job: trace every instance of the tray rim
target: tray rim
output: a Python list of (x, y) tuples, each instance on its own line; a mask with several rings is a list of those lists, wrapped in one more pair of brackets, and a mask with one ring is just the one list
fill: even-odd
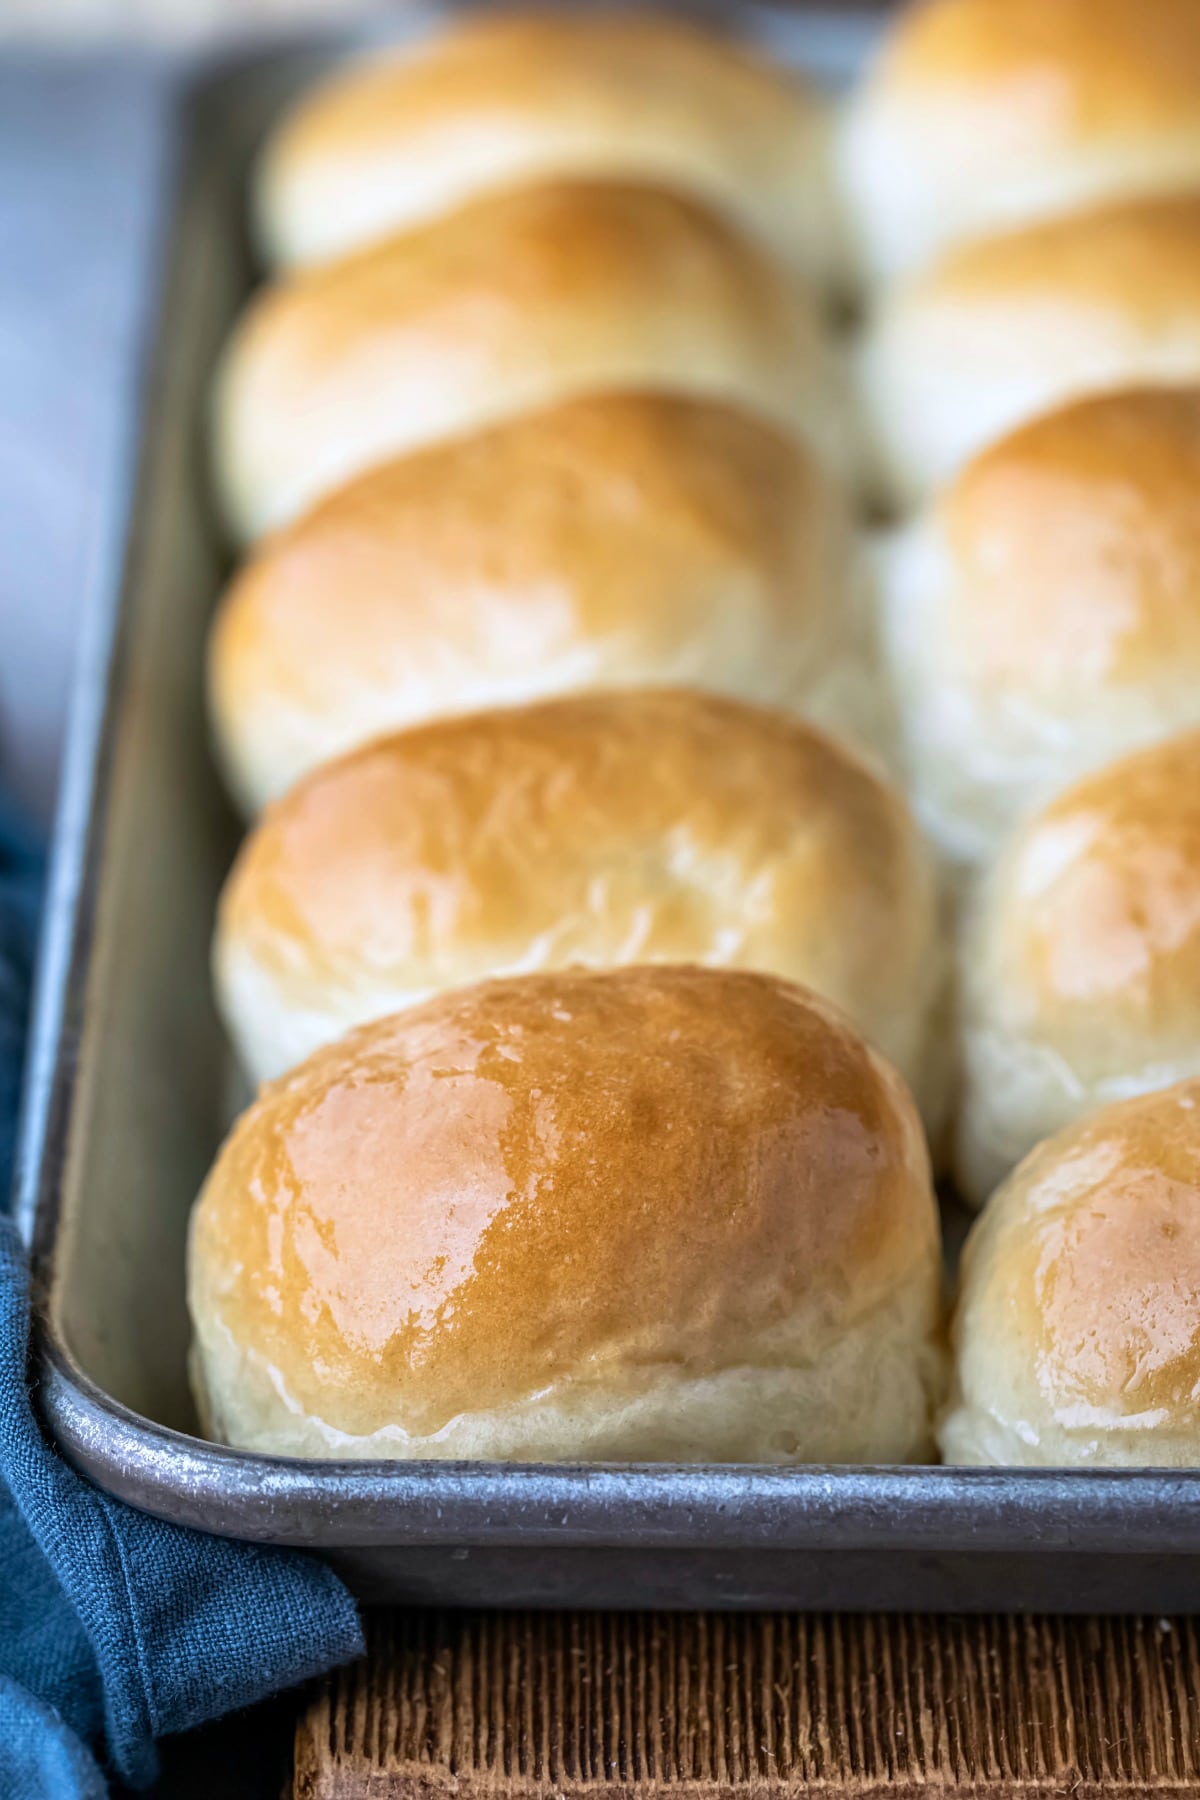
[[(164, 73), (164, 121), (142, 285), (140, 349), (131, 375), (118, 487), (83, 608), (41, 936), (18, 1146), (14, 1217), (32, 1256), (34, 1301), (33, 1356), (41, 1412), (65, 1456), (107, 1491), (152, 1514), (221, 1535), (319, 1548), (385, 1546), (580, 1547), (837, 1552), (1200, 1555), (1200, 1469), (959, 1468), (942, 1466), (547, 1465), (306, 1460), (236, 1451), (169, 1428), (133, 1412), (94, 1384), (55, 1331), (48, 1299), (55, 1276), (57, 1237), (104, 842), (112, 753), (120, 722), (125, 638), (138, 571), (140, 523), (156, 433), (155, 390), (170, 349), (164, 300), (179, 260), (183, 192), (195, 116), (219, 85), (270, 59), (350, 48), (363, 33), (308, 34), (178, 62)], [(749, 7), (759, 12), (796, 15), (798, 8)]]
[(955, 1468), (951, 1466), (535, 1464), (432, 1461), (335, 1461), (300, 1459), (233, 1450), (149, 1421), (109, 1397), (82, 1371), (42, 1319), (39, 1333), (40, 1405), (63, 1452), (108, 1491), (142, 1509), (219, 1535), (326, 1548), (349, 1546), (608, 1547), (829, 1551), (870, 1550), (916, 1553), (1191, 1554), (1200, 1549), (1200, 1470)]

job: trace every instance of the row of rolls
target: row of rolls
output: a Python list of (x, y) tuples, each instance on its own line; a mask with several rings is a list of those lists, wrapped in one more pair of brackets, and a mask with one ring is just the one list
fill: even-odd
[[(215, 613), (207, 672), (215, 750), (249, 829), (223, 892), (213, 952), (217, 1001), (256, 1098), (233, 1127), (195, 1208), (188, 1259), (197, 1400), (206, 1431), (241, 1448), (320, 1456), (708, 1462), (1200, 1463), (1200, 7), (1174, 0), (920, 0), (895, 21), (859, 84), (837, 105), (755, 53), (684, 17), (589, 11), (466, 14), (416, 45), (353, 63), (292, 107), (261, 151), (252, 194), (256, 240), (269, 271), (220, 363), (213, 407), (216, 489), (243, 559)], [(980, 1208), (948, 1306), (935, 1177)]]

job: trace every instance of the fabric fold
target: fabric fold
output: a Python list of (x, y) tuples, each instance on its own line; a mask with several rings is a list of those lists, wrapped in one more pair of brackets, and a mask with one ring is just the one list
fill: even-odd
[[(330, 1568), (305, 1553), (220, 1539), (151, 1518), (108, 1497), (69, 1467), (48, 1442), (35, 1415), (28, 1384), (29, 1292), (25, 1258), (13, 1222), (0, 1217), (0, 1794), (90, 1800), (104, 1792), (101, 1762), (135, 1788), (151, 1783), (158, 1767), (154, 1740), (244, 1707), (362, 1653), (362, 1637), (354, 1602)], [(0, 1176), (8, 1193), (40, 876), (40, 858), (28, 833), (0, 802)]]

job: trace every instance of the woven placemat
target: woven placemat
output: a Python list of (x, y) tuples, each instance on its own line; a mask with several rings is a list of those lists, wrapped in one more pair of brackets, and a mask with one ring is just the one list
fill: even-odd
[(306, 1706), (296, 1733), (294, 1792), (306, 1800), (391, 1796), (615, 1796), (678, 1790), (715, 1796), (814, 1789), (857, 1796), (1072, 1795), (1077, 1800), (1166, 1793), (1200, 1796), (1200, 1636), (1191, 1620), (678, 1615), (414, 1614), (373, 1617), (366, 1660), (330, 1679)]

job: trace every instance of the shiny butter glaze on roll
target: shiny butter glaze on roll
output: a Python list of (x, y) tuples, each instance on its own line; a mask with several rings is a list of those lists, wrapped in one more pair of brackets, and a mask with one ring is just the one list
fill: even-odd
[(193, 1214), (189, 1261), (194, 1378), (209, 1433), (242, 1449), (311, 1456), (779, 1463), (918, 1460), (930, 1452), (930, 1412), (940, 1388), (938, 1221), (921, 1127), (904, 1084), (827, 1003), (767, 975), (677, 967), (525, 976), (459, 991), (353, 1032), (263, 1091), (224, 1145)]
[(990, 1201), (966, 1245), (954, 1332), (955, 1388), (940, 1434), (944, 1458), (959, 1464), (1194, 1468), (1200, 1464), (1200, 1081), (1193, 1080), (1101, 1110), (1034, 1150)]

